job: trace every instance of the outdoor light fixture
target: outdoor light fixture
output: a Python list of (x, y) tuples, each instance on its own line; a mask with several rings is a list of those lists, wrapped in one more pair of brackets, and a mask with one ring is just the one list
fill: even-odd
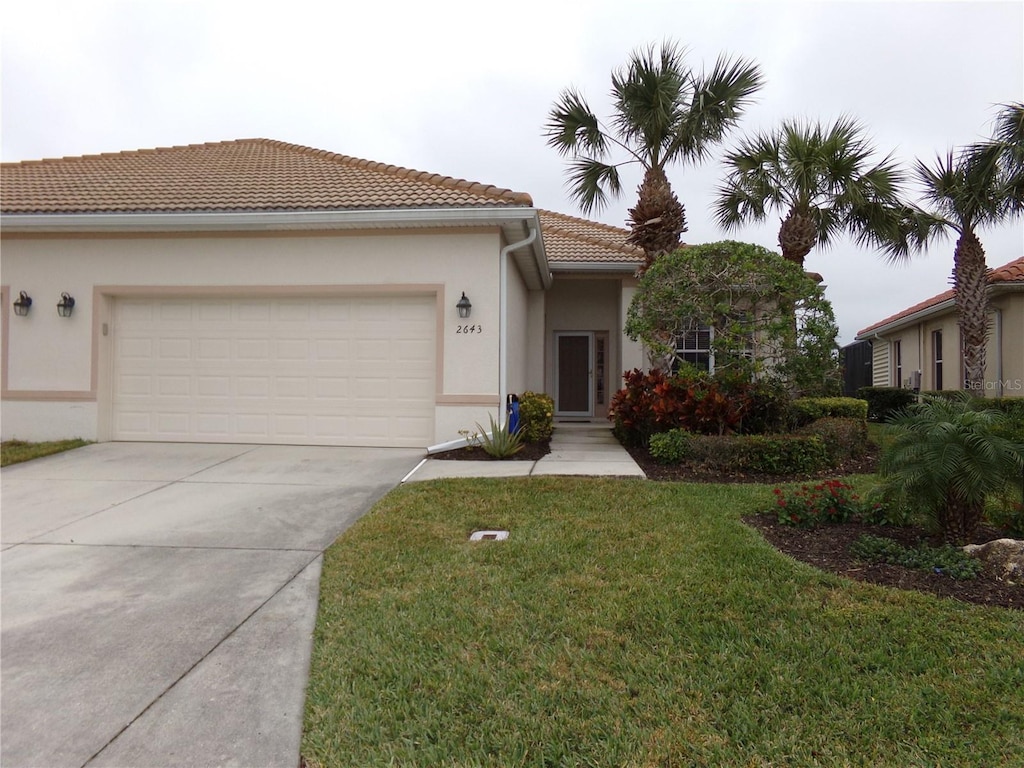
[(462, 294), (461, 299), (457, 302), (456, 307), (460, 318), (467, 318), (471, 315), (472, 304), (463, 291)]
[(66, 292), (62, 292), (61, 296), (61, 300), (57, 305), (57, 310), (60, 317), (66, 318), (71, 316), (75, 305), (75, 299)]
[(19, 316), (26, 316), (29, 312), (32, 302), (32, 298), (27, 295), (25, 291), (20, 291), (19, 298), (13, 302), (14, 313)]

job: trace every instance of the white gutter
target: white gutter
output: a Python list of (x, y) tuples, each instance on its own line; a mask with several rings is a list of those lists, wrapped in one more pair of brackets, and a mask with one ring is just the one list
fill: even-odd
[(536, 209), (516, 206), (499, 207), (418, 209), (382, 209), (315, 211), (289, 211), (149, 213), (85, 214), (7, 214), (0, 216), (4, 232), (145, 232), (269, 230), (370, 228), (425, 225), (461, 225), (510, 224), (536, 218)]
[(499, 262), (499, 407), (499, 416), (498, 423), (502, 425), (505, 421), (505, 408), (508, 395), (507, 369), (508, 365), (508, 265), (510, 253), (523, 247), (530, 245), (537, 239), (540, 229), (531, 222), (527, 225), (530, 231), (529, 236), (522, 240), (505, 246), (500, 253)]

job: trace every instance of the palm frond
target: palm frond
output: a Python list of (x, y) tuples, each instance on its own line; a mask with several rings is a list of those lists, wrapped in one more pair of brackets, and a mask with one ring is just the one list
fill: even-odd
[(598, 119), (591, 110), (582, 95), (574, 89), (568, 89), (562, 93), (549, 114), (545, 127), (548, 145), (554, 148), (563, 156), (580, 153), (600, 157), (606, 156), (608, 149), (608, 138), (603, 131)]
[(712, 147), (718, 144), (735, 125), (753, 100), (754, 94), (763, 86), (764, 80), (758, 66), (749, 59), (720, 56), (710, 72), (690, 76), (689, 81), (691, 96), (665, 152), (667, 160), (701, 162), (706, 159)]
[(601, 210), (607, 205), (609, 196), (615, 197), (621, 194), (621, 183), (617, 166), (605, 163), (593, 158), (581, 158), (571, 162), (566, 185), (570, 195), (585, 214)]

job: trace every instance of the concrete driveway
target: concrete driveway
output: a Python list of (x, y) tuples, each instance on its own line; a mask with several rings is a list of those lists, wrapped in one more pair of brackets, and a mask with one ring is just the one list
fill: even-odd
[(223, 445), (102, 443), (5, 469), (0, 474), (0, 583), (3, 589), (0, 622), (0, 761), (5, 766), (136, 766), (297, 766), (322, 551), (416, 464), (421, 450)]

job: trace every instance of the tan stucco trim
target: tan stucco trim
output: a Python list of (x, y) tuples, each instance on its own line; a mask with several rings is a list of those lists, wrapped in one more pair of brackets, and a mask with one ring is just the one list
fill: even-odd
[(6, 393), (8, 389), (8, 373), (7, 368), (8, 356), (9, 328), (11, 317), (9, 313), (8, 300), (10, 289), (8, 285), (0, 285), (0, 321), (3, 325), (0, 329), (0, 392)]
[(49, 402), (57, 401), (80, 402), (91, 402), (96, 401), (96, 393), (88, 391), (24, 390), (5, 390), (2, 394), (2, 399), (10, 401), (26, 401)]
[(49, 402), (61, 401), (74, 402), (88, 402), (96, 400), (95, 377), (91, 390), (9, 390), (8, 381), (9, 329), (13, 312), (9, 305), (10, 291), (9, 285), (2, 285), (0, 289), (0, 311), (3, 317), (2, 332), (0, 339), (0, 358), (2, 358), (2, 367), (0, 367), (0, 399), (11, 401), (26, 401)]
[(4, 396), (9, 399), (38, 400), (98, 400), (102, 320), (101, 313), (107, 310), (109, 299), (121, 297), (236, 297), (255, 296), (320, 297), (421, 295), (433, 294), (435, 298), (436, 345), (435, 396), (442, 397), (440, 390), (443, 384), (445, 290), (442, 284), (421, 284), (313, 285), (252, 285), (192, 286), (96, 285), (93, 291), (93, 303), (91, 373), (91, 391), (78, 393), (56, 393), (66, 397), (40, 397), (38, 393), (25, 393), (24, 397), (8, 396), (5, 385)]
[(482, 405), (487, 406), (500, 405), (500, 398), (495, 395), (446, 394), (438, 393), (436, 403), (439, 405)]
[(177, 285), (139, 286), (117, 285), (97, 285), (94, 291), (108, 297), (141, 296), (221, 297), (268, 296), (303, 297), (358, 296), (389, 296), (407, 294), (418, 294), (443, 293), (443, 284), (368, 284), (282, 285)]

